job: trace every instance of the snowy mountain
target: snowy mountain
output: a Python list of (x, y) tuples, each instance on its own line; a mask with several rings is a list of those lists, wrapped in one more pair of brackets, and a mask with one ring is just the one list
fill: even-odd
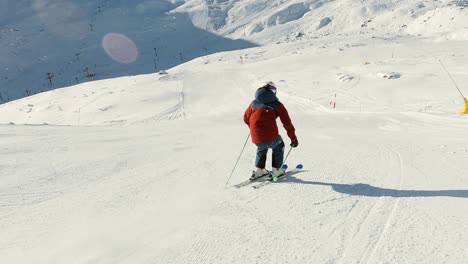
[(297, 41), (306, 41), (336, 36), (350, 37), (357, 34), (378, 37), (401, 35), (437, 36), (443, 38), (464, 40), (468, 38), (466, 1), (423, 1), (391, 0), (354, 1), (342, 0), (329, 1), (317, 0), (242, 0), (168, 1), (164, 0), (138, 1), (61, 1), (49, 0), (15, 1), (1, 0), (0, 5), (0, 37), (2, 64), (0, 71), (0, 102), (6, 102), (41, 92), (89, 81), (132, 75), (152, 73), (167, 69), (195, 58), (219, 52), (254, 47), (260, 45)]
[[(311, 1), (273, 1), (254, 0), (232, 1), (49, 1), (0, 1), (2, 76), (0, 91), (4, 103), (0, 105), (0, 255), (1, 263), (279, 263), (464, 263), (468, 256), (468, 203), (468, 164), (467, 115), (458, 114), (464, 106), (463, 94), (468, 94), (466, 69), (468, 46), (466, 1)], [(256, 148), (250, 141), (249, 130), (241, 119), (255, 92), (267, 80), (278, 84), (278, 96), (290, 114), (300, 145), (293, 149), (279, 119), (278, 125), (290, 154), (285, 162), (291, 167), (303, 163), (304, 171), (254, 190), (255, 183), (239, 189), (232, 186), (248, 179), (253, 168)]]
[(1, 55), (3, 59), (1, 73), (1, 100), (4, 102), (40, 92), (84, 82), (121, 76), (158, 72), (195, 58), (220, 51), (251, 47), (256, 45), (245, 40), (232, 40), (195, 27), (187, 14), (175, 11), (178, 5), (165, 1), (142, 1), (129, 3), (125, 1), (87, 1), (83, 2), (42, 0), (14, 2), (3, 0), (0, 41), (2, 46)]

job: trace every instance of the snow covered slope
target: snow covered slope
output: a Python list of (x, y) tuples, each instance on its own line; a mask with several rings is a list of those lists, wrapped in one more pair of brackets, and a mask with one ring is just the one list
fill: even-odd
[(16, 2), (5, 0), (0, 0), (0, 37), (2, 64), (0, 71), (0, 102), (5, 102), (40, 92), (84, 82), (123, 76), (157, 72), (201, 56), (227, 50), (232, 50), (256, 46), (250, 41), (229, 39), (195, 27), (187, 14), (172, 12), (179, 5), (161, 0), (153, 1), (74, 1), (37, 0)]
[(405, 34), (464, 40), (468, 38), (466, 1), (375, 0), (359, 1), (338, 0), (332, 1), (314, 0), (203, 0), (169, 1), (165, 0), (113, 1), (106, 0), (94, 1), (64, 1), (48, 0), (16, 1), (0, 0), (0, 54), (2, 61), (0, 72), (0, 103), (9, 101), (45, 91), (88, 81), (131, 75), (151, 73), (170, 68), (195, 58), (218, 52), (271, 44), (301, 40), (305, 41), (337, 35), (349, 37), (357, 34), (378, 37)]
[[(79, 84), (34, 95), (0, 105), (0, 259), (2, 263), (150, 263), (154, 264), (219, 263), (347, 263), (464, 263), (468, 257), (468, 180), (466, 176), (468, 169), (468, 117), (457, 114), (464, 102), (443, 67), (442, 62), (459, 86), (462, 93), (468, 94), (466, 68), (468, 48), (464, 25), (466, 1), (214, 1), (140, 1), (130, 4), (126, 1), (87, 2), (78, 6), (62, 0), (61, 5), (46, 5), (51, 11), (66, 8), (73, 17), (56, 12), (46, 18), (74, 26), (65, 30), (57, 23), (44, 23), (44, 34), (33, 41), (3, 49), (8, 65), (23, 65), (29, 56), (54, 48), (57, 52), (50, 61), (28, 64), (27, 77), (13, 79), (26, 84), (49, 65), (61, 63), (61, 53), (69, 50), (63, 39), (80, 37), (80, 28), (88, 26), (78, 15), (97, 11), (93, 26), (95, 43), (85, 35), (83, 50), (89, 51), (74, 57), (74, 65), (59, 76), (66, 76), (96, 58), (107, 59), (106, 72), (111, 78)], [(291, 167), (301, 162), (306, 170), (281, 182), (256, 189), (249, 187), (238, 189), (231, 186), (247, 179), (254, 166), (255, 146), (246, 140), (249, 132), (241, 118), (256, 90), (266, 80), (277, 82), (279, 99), (286, 105), (297, 131), (299, 146), (291, 152), (287, 162)], [(149, 33), (164, 32), (168, 50), (200, 48), (191, 37), (223, 43), (218, 51), (247, 47), (251, 48), (213, 53), (200, 57), (194, 51), (191, 61), (167, 69), (167, 74), (125, 75), (150, 72), (143, 69), (142, 50), (161, 59), (163, 55), (146, 42), (145, 28)], [(0, 1), (1, 21), (13, 25), (21, 15), (23, 26), (34, 20), (32, 11), (54, 1), (33, 1), (32, 9), (23, 8), (27, 2)], [(168, 37), (172, 31), (163, 25), (171, 25), (186, 33), (176, 41)], [(103, 36), (119, 25), (111, 14), (117, 15), (127, 31)], [(2, 36), (1, 41), (22, 40), (13, 29)], [(5, 12), (6, 8), (20, 8), (21, 14)], [(234, 165), (245, 142), (247, 144), (234, 171)], [(145, 27), (160, 19), (166, 22)], [(290, 142), (280, 124), (280, 133)], [(17, 56), (8, 55), (17, 48)]]
[(467, 10), (468, 2), (464, 0), (460, 1), (447, 0), (443, 1), (381, 0), (353, 1), (341, 0), (330, 1), (318, 0), (250, 0), (241, 1), (226, 0), (209, 0), (205, 1), (188, 1), (177, 9), (185, 11), (190, 14), (195, 25), (201, 28), (212, 29), (232, 38), (247, 38), (263, 43), (281, 40), (291, 40), (299, 37), (307, 39), (335, 35), (370, 34), (378, 36), (393, 34), (414, 34), (431, 35), (440, 32), (448, 38), (466, 38)]
[[(462, 106), (461, 99), (438, 61), (442, 60), (459, 83), (465, 83), (466, 41), (434, 41), (411, 38), (358, 38), (303, 43), (299, 42), (211, 55), (173, 68), (165, 75), (158, 74), (103, 80), (40, 94), (0, 105), (0, 164), (0, 259), (10, 263), (324, 263), (463, 263), (468, 256), (464, 246), (468, 241), (468, 182), (466, 178), (468, 147), (466, 136), (468, 118), (455, 114)], [(300, 144), (288, 158), (288, 164), (304, 163), (306, 170), (282, 182), (256, 190), (249, 187), (238, 189), (228, 186), (246, 180), (253, 166), (255, 147), (249, 142), (226, 189), (225, 184), (249, 130), (242, 122), (242, 113), (252, 99), (255, 89), (265, 80), (274, 80), (279, 86), (278, 95), (287, 108), (296, 127)], [(51, 124), (31, 126), (9, 124)]]
[[(0, 105), (0, 123), (68, 125), (98, 125), (156, 123), (160, 121), (202, 115), (222, 114), (233, 111), (236, 115), (243, 110), (244, 104), (252, 97), (251, 92), (266, 80), (273, 80), (281, 85), (280, 94), (302, 105), (310, 106), (317, 111), (330, 111), (330, 101), (336, 101), (337, 111), (368, 112), (425, 112), (440, 115), (454, 116), (463, 107), (463, 100), (451, 83), (439, 60), (444, 62), (458, 82), (463, 83), (468, 81), (464, 73), (466, 41), (454, 41), (438, 43), (402, 37), (398, 38), (344, 39), (336, 38), (327, 43), (319, 40), (223, 53), (204, 57), (172, 69), (166, 75), (154, 74), (98, 81), (43, 93)], [(207, 85), (214, 71), (218, 76), (216, 85)], [(211, 108), (205, 109), (208, 104)]]

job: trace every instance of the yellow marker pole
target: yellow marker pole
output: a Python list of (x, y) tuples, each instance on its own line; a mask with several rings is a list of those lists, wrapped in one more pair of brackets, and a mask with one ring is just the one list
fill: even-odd
[(460, 114), (468, 114), (468, 99), (464, 98), (464, 110), (463, 108), (460, 112)]

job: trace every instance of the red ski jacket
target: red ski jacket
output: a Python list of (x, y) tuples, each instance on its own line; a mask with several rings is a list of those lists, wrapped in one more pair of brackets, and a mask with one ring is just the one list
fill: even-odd
[(279, 117), (283, 125), (287, 132), (288, 137), (293, 141), (296, 136), (295, 133), (295, 129), (293, 125), (286, 109), (271, 90), (261, 88), (256, 91), (255, 99), (246, 110), (244, 116), (244, 122), (249, 126), (252, 138), (252, 142), (255, 144), (273, 142), (279, 135), (278, 127), (275, 120)]

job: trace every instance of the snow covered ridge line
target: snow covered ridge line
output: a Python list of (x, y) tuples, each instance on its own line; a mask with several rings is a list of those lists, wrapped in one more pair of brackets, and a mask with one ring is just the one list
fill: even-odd
[(464, 7), (468, 7), (468, 0), (452, 0), (448, 3), (452, 5)]
[[(426, 20), (430, 14), (442, 10), (452, 10), (461, 11), (467, 5), (466, 1), (435, 2), (422, 4), (418, 1), (408, 1), (396, 0), (383, 2), (378, 0), (361, 2), (355, 2), (342, 0), (334, 1), (307, 0), (299, 1), (285, 1), (258, 0), (245, 2), (231, 1), (205, 1), (205, 8), (192, 4), (187, 4), (178, 9), (194, 14), (192, 19), (196, 25), (207, 30), (214, 30), (231, 37), (241, 37), (254, 39), (263, 43), (268, 43), (270, 36), (282, 27), (288, 29), (283, 31), (285, 39), (290, 39), (299, 32), (307, 38), (340, 33), (353, 34), (357, 33), (362, 34), (407, 34), (408, 27), (417, 19)], [(441, 21), (441, 26), (453, 24), (453, 20), (458, 19), (462, 23), (467, 20), (460, 17), (460, 13)], [(413, 34), (428, 35), (434, 33), (441, 33), (438, 29), (427, 27), (423, 30), (419, 30)], [(217, 16), (206, 15), (206, 8), (209, 14), (216, 14)], [(454, 32), (461, 29), (453, 28)]]
[(228, 32), (230, 33), (238, 31), (241, 27), (244, 35), (249, 35), (253, 32), (251, 28), (261, 27), (262, 29), (280, 24), (284, 24), (302, 18), (305, 14), (311, 10), (310, 4), (318, 1), (301, 1), (291, 2), (293, 1), (264, 0), (246, 1), (224, 0), (220, 1), (216, 0), (207, 0), (202, 2), (202, 6), (199, 5), (198, 1), (189, 1), (177, 10), (190, 13), (194, 24), (207, 30), (220, 30), (225, 33)]

